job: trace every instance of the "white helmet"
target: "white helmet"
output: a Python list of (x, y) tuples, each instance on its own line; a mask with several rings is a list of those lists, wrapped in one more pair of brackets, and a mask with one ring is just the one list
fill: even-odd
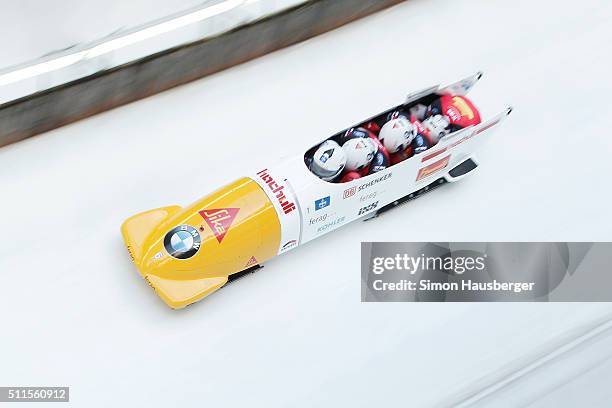
[(428, 118), (423, 121), (423, 126), (429, 130), (431, 136), (436, 143), (443, 137), (449, 133), (450, 133), (448, 127), (450, 124), (449, 118), (443, 115), (434, 115)]
[(326, 181), (331, 181), (339, 175), (343, 170), (347, 161), (347, 157), (346, 153), (338, 143), (332, 140), (327, 140), (321, 144), (314, 154), (312, 162), (310, 165), (310, 170), (320, 178)]
[(357, 138), (351, 139), (345, 142), (342, 147), (346, 151), (347, 159), (345, 168), (349, 171), (358, 171), (366, 167), (373, 159), (374, 155), (378, 149), (375, 141), (368, 137), (364, 138)]
[(381, 129), (378, 137), (389, 153), (395, 153), (406, 149), (416, 136), (417, 130), (415, 126), (404, 116), (399, 116), (399, 117), (392, 119), (385, 123)]

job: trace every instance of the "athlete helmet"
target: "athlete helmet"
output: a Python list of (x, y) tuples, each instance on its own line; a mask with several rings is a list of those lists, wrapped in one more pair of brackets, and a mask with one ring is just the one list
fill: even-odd
[(373, 133), (366, 129), (362, 127), (358, 127), (356, 128), (351, 128), (346, 131), (341, 137), (339, 141), (340, 145), (344, 145), (348, 140), (362, 138), (366, 138), (370, 137), (371, 133), (373, 136)]
[(451, 132), (448, 128), (450, 124), (449, 118), (443, 115), (434, 115), (428, 118), (423, 121), (423, 126), (429, 130), (431, 138), (436, 142), (449, 133)]
[(349, 171), (359, 171), (366, 167), (372, 160), (377, 150), (376, 142), (368, 137), (366, 138), (359, 138), (351, 139), (345, 142), (342, 147), (346, 153), (347, 159), (345, 168)]
[(337, 177), (344, 169), (347, 161), (347, 156), (345, 150), (336, 142), (332, 140), (324, 141), (315, 152), (309, 167), (313, 173), (325, 181), (331, 181)]
[(444, 115), (455, 128), (463, 128), (481, 123), (480, 113), (471, 101), (466, 96), (458, 96), (444, 95), (432, 102), (433, 103), (429, 106), (426, 117), (438, 115)]
[(416, 128), (405, 116), (399, 116), (393, 119), (392, 119), (385, 123), (380, 132), (379, 138), (388, 152), (393, 153), (404, 150), (410, 145), (416, 135)]

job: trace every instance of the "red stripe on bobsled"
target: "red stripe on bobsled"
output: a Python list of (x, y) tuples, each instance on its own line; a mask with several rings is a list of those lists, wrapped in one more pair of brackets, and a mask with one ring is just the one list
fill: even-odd
[(434, 152), (427, 155), (422, 158), (422, 162), (424, 162), (443, 153), (447, 151), (447, 149), (446, 147), (444, 148)]
[(417, 182), (447, 167), (450, 160), (451, 155), (450, 154), (439, 160), (420, 169), (417, 176), (416, 180)]

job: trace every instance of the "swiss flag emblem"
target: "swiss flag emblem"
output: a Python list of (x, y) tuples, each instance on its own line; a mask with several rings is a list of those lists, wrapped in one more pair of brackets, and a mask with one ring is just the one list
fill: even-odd
[(211, 209), (200, 211), (199, 213), (204, 219), (213, 232), (219, 243), (221, 243), (232, 224), (240, 208), (222, 208), (220, 209)]

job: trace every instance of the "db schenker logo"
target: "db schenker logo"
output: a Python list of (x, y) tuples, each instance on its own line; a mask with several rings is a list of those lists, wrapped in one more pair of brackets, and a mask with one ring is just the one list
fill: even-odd
[(187, 225), (180, 225), (168, 232), (164, 238), (164, 246), (169, 255), (178, 259), (188, 259), (195, 255), (198, 251), (201, 245), (201, 238), (197, 230), (191, 226)]
[(345, 190), (343, 194), (343, 199), (345, 199), (351, 197), (356, 194), (357, 188), (356, 186), (350, 188)]

